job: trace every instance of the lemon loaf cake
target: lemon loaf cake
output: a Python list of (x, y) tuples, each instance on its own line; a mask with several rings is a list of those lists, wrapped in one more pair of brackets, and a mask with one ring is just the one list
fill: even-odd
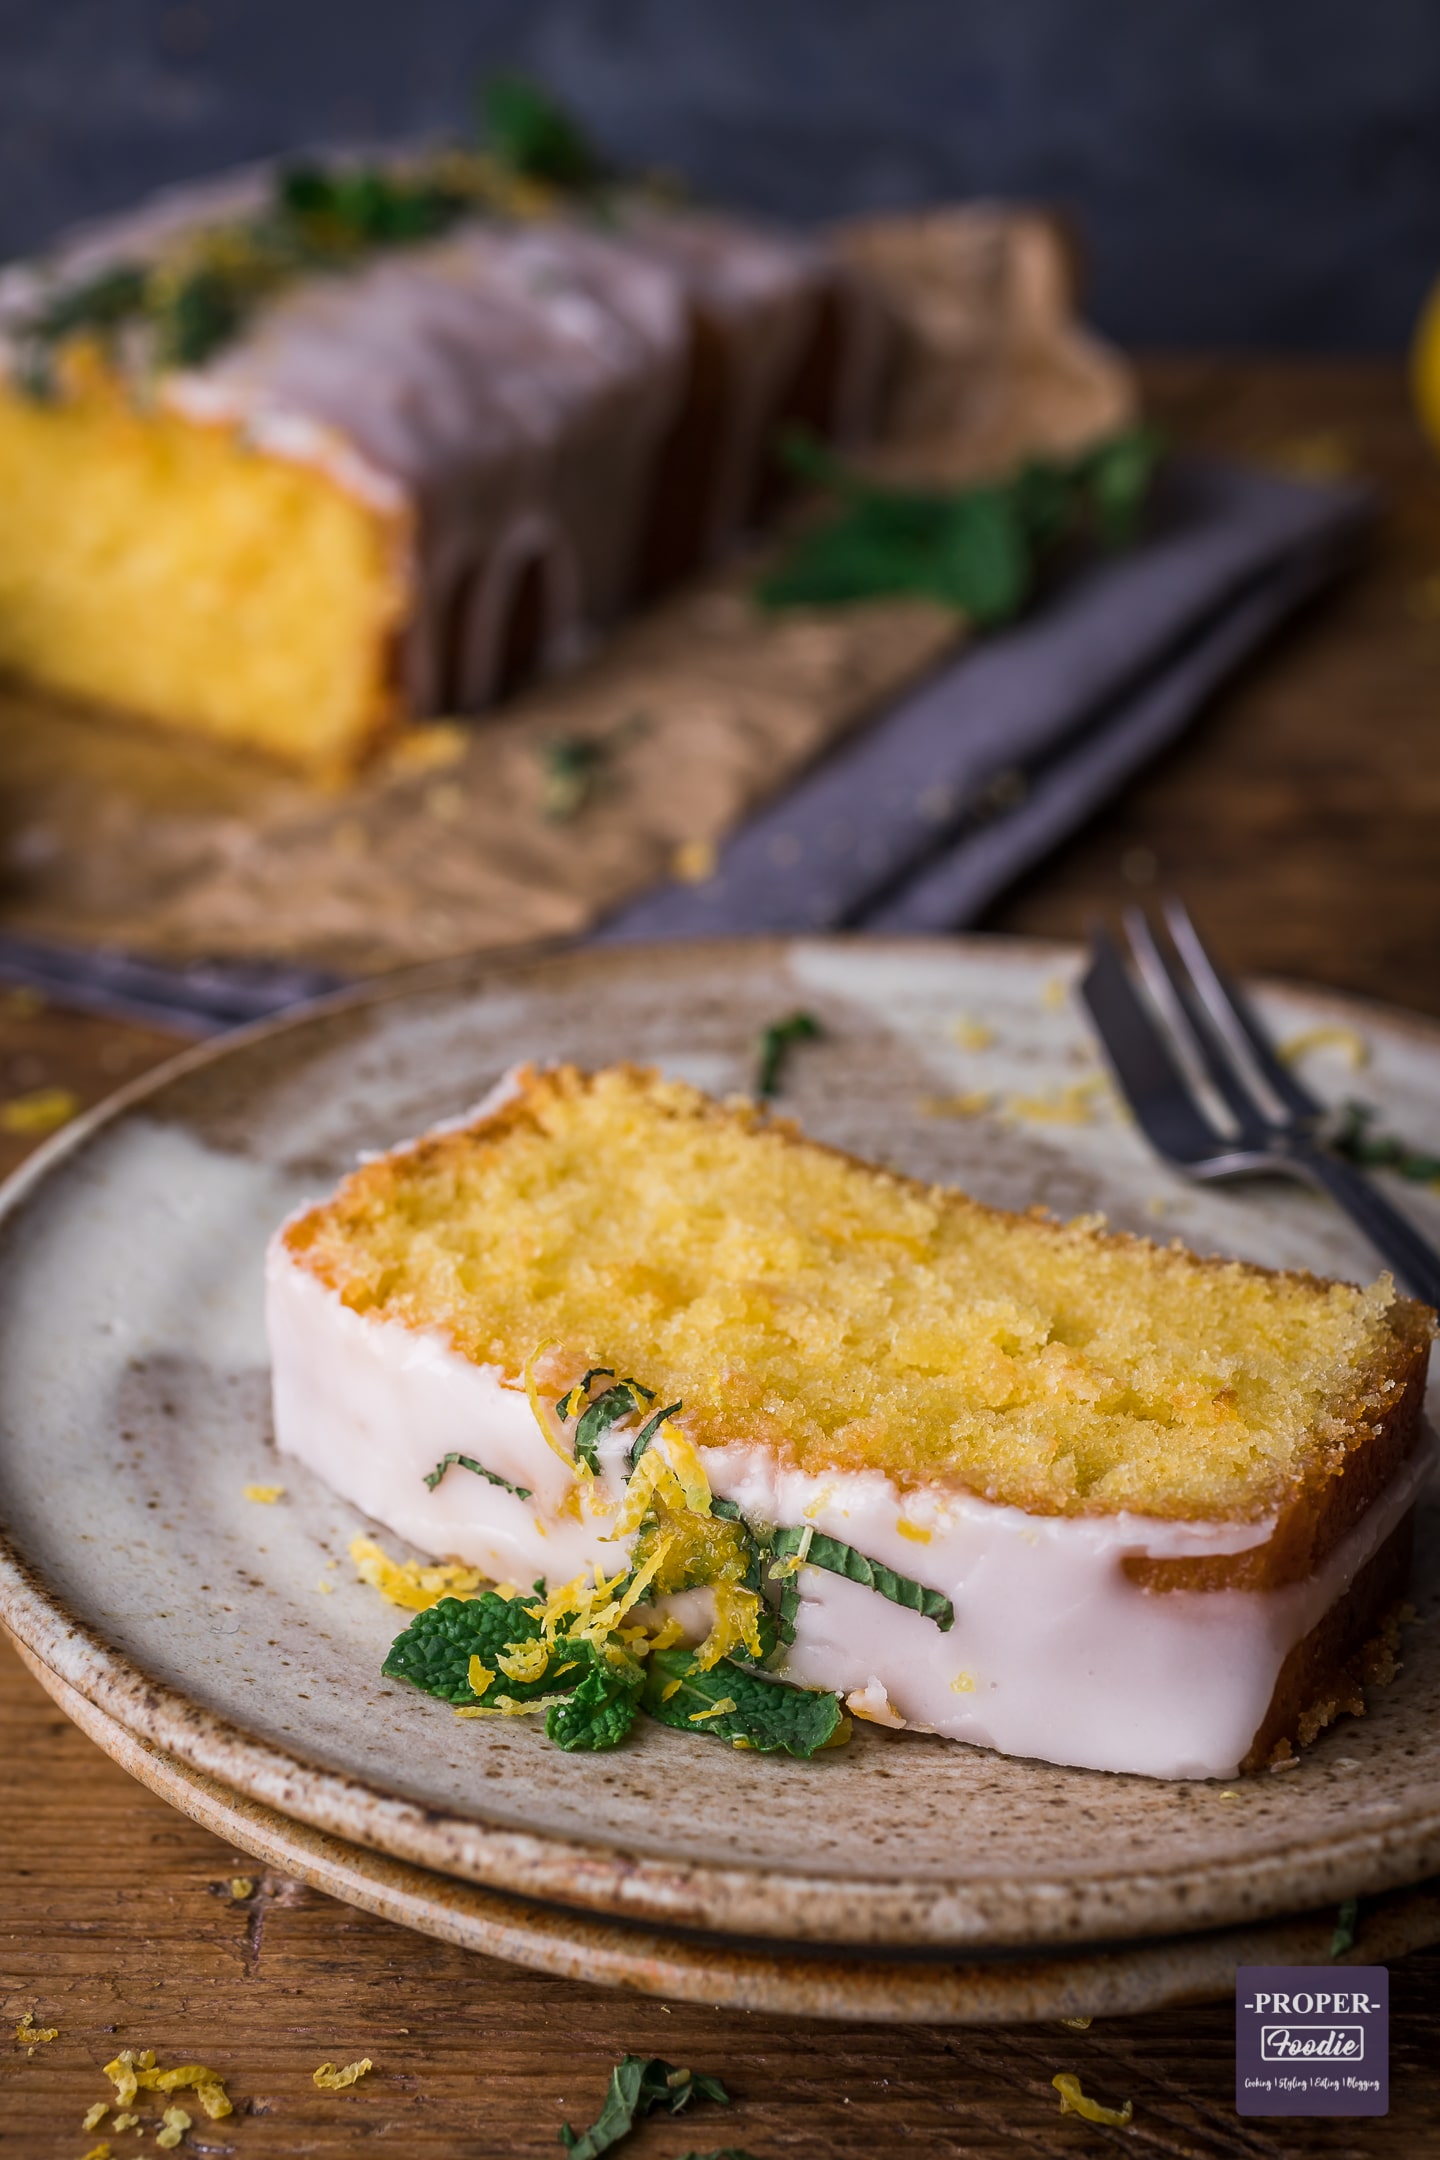
[(528, 674), (572, 655), (625, 604), (705, 562), (751, 519), (764, 495), (779, 429), (796, 422), (838, 439), (865, 433), (875, 404), (887, 335), (880, 305), (825, 244), (616, 189), (597, 202), (504, 173), (484, 155), (453, 152), (253, 170), (167, 194), (0, 275), (0, 667), (164, 723), (247, 744), (310, 768), (350, 768), (399, 717), (478, 710)]
[(1380, 1281), (1369, 1289), (1215, 1260), (1039, 1215), (1011, 1215), (880, 1170), (805, 1139), (789, 1124), (638, 1068), (520, 1070), (468, 1119), (369, 1162), (275, 1233), (267, 1267), (277, 1444), (423, 1553), (451, 1557), (508, 1586), (640, 1570), (651, 1606), (722, 1649), (755, 1635), (731, 1544), (742, 1536), (766, 1554), (782, 1623), (770, 1667), (789, 1680), (844, 1694), (853, 1713), (1055, 1762), (1168, 1777), (1233, 1776), (1312, 1736), (1350, 1691), (1345, 1669), (1403, 1592), (1414, 1504), (1431, 1462), (1420, 1406), (1433, 1316)]

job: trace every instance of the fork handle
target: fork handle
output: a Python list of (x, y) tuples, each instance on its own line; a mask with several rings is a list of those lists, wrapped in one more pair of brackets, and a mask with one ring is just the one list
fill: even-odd
[(1440, 1256), (1430, 1244), (1371, 1182), (1345, 1161), (1312, 1144), (1292, 1141), (1287, 1154), (1304, 1176), (1327, 1192), (1351, 1217), (1396, 1272), (1410, 1293), (1433, 1307), (1440, 1307)]

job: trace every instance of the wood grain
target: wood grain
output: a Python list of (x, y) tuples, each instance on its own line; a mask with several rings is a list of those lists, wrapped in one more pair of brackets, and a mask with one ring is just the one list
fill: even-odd
[[(733, 2141), (763, 2160), (876, 2154), (1034, 2160), (1104, 2150), (1186, 2160), (1287, 2160), (1299, 2155), (1440, 2160), (1440, 1952), (1406, 1958), (1393, 1968), (1392, 2113), (1385, 2121), (1244, 2122), (1233, 2113), (1232, 2012), (1224, 2005), (1097, 2023), (1081, 2034), (1055, 2026), (982, 2032), (840, 2028), (660, 2005), (516, 1971), (414, 1936), (263, 1873), (252, 1898), (235, 1900), (228, 1885), (252, 1865), (142, 1790), (92, 1748), (0, 1647), (0, 2150), (23, 2160), (77, 2160), (105, 2136), (80, 2129), (84, 2108), (108, 2091), (99, 2067), (122, 2045), (210, 2063), (228, 2077), (235, 2116), (191, 2129), (184, 2150), (254, 2160), (398, 2152), (413, 2160), (475, 2160), (556, 2153), (560, 2121), (586, 2122), (598, 2106), (610, 2064), (626, 2051), (659, 2053), (722, 2074), (738, 2098), (734, 2110), (646, 2126), (622, 2151), (650, 2160)], [(1440, 1011), (1440, 581), (1440, 468), (1414, 436), (1397, 373), (1385, 367), (1173, 361), (1146, 370), (1154, 406), (1179, 440), (1373, 473), (1389, 501), (1367, 569), (1256, 665), (1176, 749), (992, 914), (991, 927), (1066, 936), (1161, 878), (1186, 892), (1232, 962)], [(51, 1011), (25, 1013), (0, 998), (0, 1097), (61, 1085), (87, 1104), (168, 1052), (163, 1035)], [(1134, 2100), (1135, 2121), (1124, 2133), (1061, 2118), (1050, 2078), (1063, 2068), (1104, 2101)], [(312, 2069), (369, 2053), (377, 2069), (350, 2093), (318, 2093)], [(25, 2009), (61, 2035), (29, 2056), (8, 2034)], [(153, 2151), (153, 2129), (111, 2138), (114, 2154)], [(0, 1166), (11, 1167), (27, 1142), (0, 1136)]]

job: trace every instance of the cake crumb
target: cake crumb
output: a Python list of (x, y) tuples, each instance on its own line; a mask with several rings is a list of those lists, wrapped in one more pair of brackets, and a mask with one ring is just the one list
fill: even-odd
[(96, 2129), (109, 2111), (109, 2103), (102, 2100), (94, 2103), (88, 2108), (82, 2120), (81, 2128), (87, 2132)]
[(186, 2131), (192, 2126), (192, 2117), (182, 2108), (175, 2106), (165, 2110), (163, 2117), (163, 2127), (156, 2133), (156, 2143), (158, 2147), (169, 2150), (179, 2146)]
[(904, 1730), (907, 1722), (895, 1709), (882, 1682), (876, 1676), (871, 1676), (863, 1689), (854, 1690), (845, 1697), (847, 1711), (860, 1720), (893, 1730)]
[(250, 1502), (266, 1505), (273, 1505), (284, 1496), (286, 1488), (282, 1485), (251, 1483), (243, 1486), (243, 1497)]
[(229, 1879), (229, 1894), (233, 1901), (240, 1902), (246, 1901), (254, 1895), (256, 1887), (255, 1879), (247, 1875), (237, 1875)]
[(33, 2012), (27, 2010), (22, 2015), (14, 2030), (15, 2041), (26, 2047), (27, 2056), (33, 2056), (37, 2046), (51, 2042), (59, 2036), (59, 2027), (39, 2027), (35, 2025)]
[(1088, 2030), (1092, 2024), (1093, 2020), (1091, 2016), (1083, 2015), (1084, 2016), (1064, 2017), (1058, 2021), (1064, 2026), (1070, 2029), (1079, 2031)]

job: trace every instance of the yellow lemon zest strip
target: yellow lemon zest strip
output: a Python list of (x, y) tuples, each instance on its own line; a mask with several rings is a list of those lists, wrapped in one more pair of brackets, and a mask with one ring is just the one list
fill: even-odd
[(1350, 1026), (1330, 1024), (1316, 1026), (1298, 1033), (1278, 1045), (1278, 1054), (1285, 1063), (1294, 1065), (1315, 1049), (1332, 1048), (1343, 1053), (1352, 1072), (1364, 1069), (1370, 1061), (1370, 1046), (1358, 1030)]
[(524, 1383), (528, 1401), (537, 1426), (550, 1449), (575, 1477), (589, 1476), (588, 1467), (576, 1460), (564, 1447), (551, 1430), (541, 1402), (535, 1377), (535, 1367), (547, 1351), (556, 1347), (554, 1341), (544, 1341), (534, 1350), (524, 1369)]
[(700, 1722), (733, 1712), (736, 1707), (734, 1699), (727, 1696), (722, 1698), (714, 1704), (701, 1711), (690, 1715), (689, 1722)]
[(1055, 2074), (1051, 2082), (1060, 2095), (1062, 2114), (1073, 2113), (1092, 2123), (1116, 2127), (1128, 2127), (1133, 2117), (1133, 2103), (1127, 2100), (1121, 2110), (1111, 2109), (1087, 2097), (1083, 2092), (1079, 2078), (1070, 2073)]
[(312, 2073), (312, 2083), (318, 2088), (328, 2090), (339, 2090), (351, 2086), (374, 2068), (371, 2058), (362, 2058), (340, 2068), (329, 2062), (323, 2063)]

